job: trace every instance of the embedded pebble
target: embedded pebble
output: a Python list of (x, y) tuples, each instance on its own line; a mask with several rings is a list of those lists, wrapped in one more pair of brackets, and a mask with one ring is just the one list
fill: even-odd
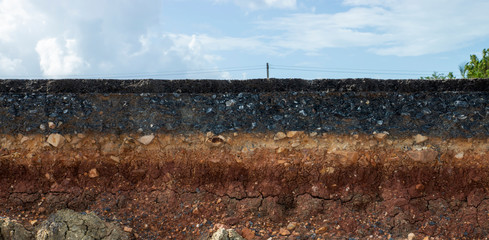
[(287, 135), (283, 132), (277, 132), (274, 137), (275, 142), (276, 141), (281, 140), (287, 137)]
[(428, 140), (428, 137), (426, 136), (420, 135), (422, 134), (418, 134), (413, 138), (415, 138), (415, 142), (418, 144), (422, 143)]
[(151, 135), (147, 135), (143, 136), (138, 139), (139, 142), (145, 145), (147, 145), (151, 143), (155, 137), (152, 133)]
[(65, 138), (60, 134), (56, 133), (54, 134), (50, 134), (47, 139), (47, 142), (51, 145), (55, 147), (60, 147), (64, 144), (65, 140)]
[(88, 173), (88, 175), (90, 178), (94, 178), (99, 177), (99, 174), (96, 168), (91, 169)]

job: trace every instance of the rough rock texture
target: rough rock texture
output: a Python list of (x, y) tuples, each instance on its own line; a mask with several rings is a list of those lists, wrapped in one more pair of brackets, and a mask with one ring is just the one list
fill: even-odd
[[(383, 132), (399, 135), (412, 135), (419, 134), (442, 137), (483, 137), (489, 135), (489, 93), (487, 80), (418, 81), (350, 80), (325, 80), (321, 81), (277, 80), (274, 85), (263, 81), (209, 82), (189, 82), (192, 86), (185, 85), (185, 81), (105, 81), (74, 81), (70, 80), (25, 82), (2, 80), (0, 84), (0, 121), (8, 124), (0, 126), (0, 132), (29, 134), (42, 133), (70, 133), (91, 131), (115, 133), (143, 132), (149, 134), (157, 132), (212, 132), (216, 134), (239, 131), (250, 132), (285, 131), (295, 130), (341, 134)], [(49, 122), (54, 123), (53, 129), (44, 127)], [(92, 88), (99, 85), (98, 91)], [(199, 84), (206, 86), (198, 89)], [(94, 91), (84, 91), (88, 88)]]
[(0, 240), (19, 240), (32, 239), (33, 237), (32, 233), (26, 230), (21, 224), (11, 220), (7, 218), (0, 217)]
[(77, 213), (72, 210), (65, 209), (58, 211), (41, 224), (35, 234), (35, 240), (53, 240), (64, 239), (68, 240), (89, 239), (101, 239), (108, 240), (129, 239), (129, 235), (113, 224), (104, 222), (93, 213), (84, 214), (86, 213)]
[(209, 240), (245, 240), (244, 238), (239, 235), (236, 231), (232, 229), (228, 229), (220, 228), (213, 234)]

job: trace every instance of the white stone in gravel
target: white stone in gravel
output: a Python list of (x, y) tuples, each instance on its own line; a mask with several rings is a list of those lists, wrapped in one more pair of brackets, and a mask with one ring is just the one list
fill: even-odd
[(47, 139), (47, 142), (51, 145), (55, 147), (60, 147), (64, 144), (65, 140), (65, 139), (61, 134), (55, 133), (54, 134), (50, 134)]
[(462, 159), (464, 156), (464, 152), (460, 152), (456, 154), (455, 157), (455, 158), (460, 159)]
[(152, 133), (151, 135), (147, 135), (143, 136), (138, 139), (139, 142), (145, 145), (147, 145), (151, 143), (155, 137)]
[(428, 140), (428, 137), (426, 136), (420, 135), (422, 134), (418, 134), (413, 138), (415, 138), (415, 142), (418, 144), (422, 143)]
[(274, 137), (275, 142), (276, 141), (281, 140), (287, 137), (287, 135), (283, 132), (277, 132)]
[(95, 178), (99, 176), (99, 174), (96, 168), (91, 169), (88, 173), (88, 176), (91, 178)]

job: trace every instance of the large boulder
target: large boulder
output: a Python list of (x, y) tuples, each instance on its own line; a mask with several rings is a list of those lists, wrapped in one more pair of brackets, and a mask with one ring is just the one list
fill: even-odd
[(68, 240), (87, 239), (102, 239), (106, 240), (125, 239), (129, 239), (128, 233), (124, 232), (120, 227), (113, 224), (105, 222), (93, 213), (78, 213), (72, 210), (65, 209), (58, 211), (52, 215), (37, 228), (35, 238), (37, 240), (53, 240), (64, 239)]
[(26, 230), (21, 224), (11, 220), (7, 218), (0, 217), (0, 240), (18, 240), (31, 239), (33, 238), (32, 233)]

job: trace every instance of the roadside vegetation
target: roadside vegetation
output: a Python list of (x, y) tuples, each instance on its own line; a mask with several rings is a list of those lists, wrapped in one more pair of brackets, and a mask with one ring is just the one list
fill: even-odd
[[(489, 53), (488, 49), (483, 49), (482, 53), (482, 57), (480, 59), (475, 55), (470, 55), (470, 61), (464, 64), (459, 65), (459, 70), (462, 78), (467, 78), (471, 79), (476, 78), (489, 78)], [(435, 72), (430, 76), (424, 77), (420, 77), (420, 79), (427, 80), (438, 80), (451, 79), (455, 79), (453, 72), (449, 72), (447, 75), (440, 73)]]

